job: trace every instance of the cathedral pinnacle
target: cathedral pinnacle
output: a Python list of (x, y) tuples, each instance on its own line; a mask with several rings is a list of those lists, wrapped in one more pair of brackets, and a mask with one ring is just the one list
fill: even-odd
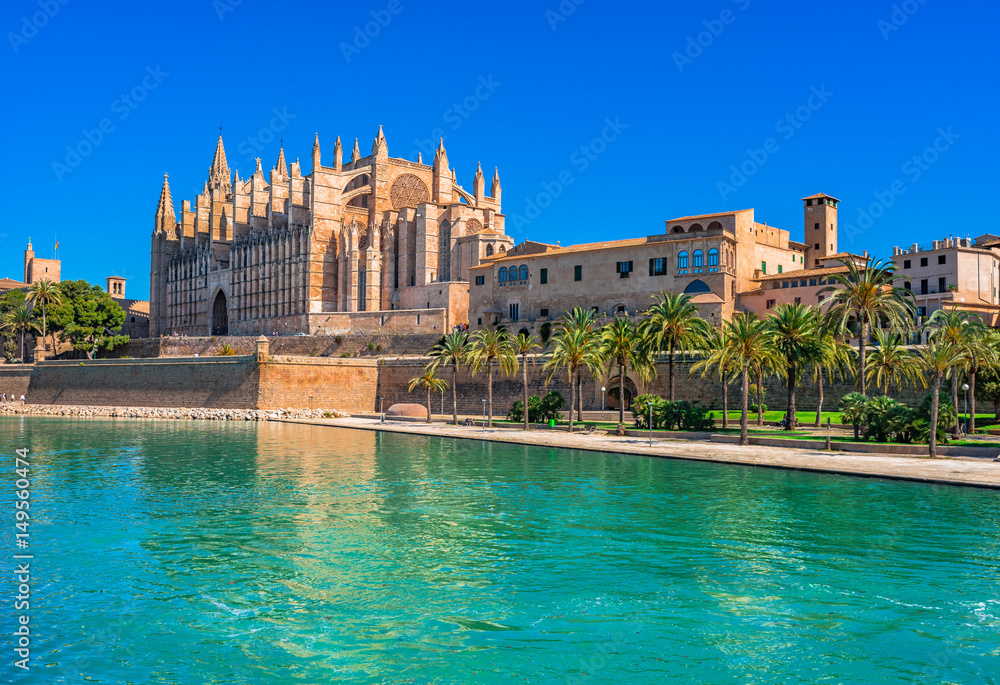
[(282, 176), (288, 176), (288, 169), (283, 149), (283, 141), (282, 139), (279, 149), (279, 154), (274, 169), (278, 171)]
[(380, 125), (377, 135), (373, 144), (372, 151), (372, 156), (383, 156), (387, 157), (387, 143), (383, 131), (382, 125)]
[(223, 141), (220, 128), (220, 133), (209, 174), (210, 180), (214, 182), (219, 181), (229, 183), (230, 174), (225, 153)]
[(352, 152), (352, 157), (351, 162), (356, 162), (361, 159), (360, 151), (357, 137), (355, 138), (353, 151)]

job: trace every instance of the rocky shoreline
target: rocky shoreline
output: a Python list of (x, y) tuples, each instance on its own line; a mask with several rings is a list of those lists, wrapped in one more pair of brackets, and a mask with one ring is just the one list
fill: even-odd
[(343, 418), (351, 415), (337, 410), (305, 409), (287, 409), (265, 410), (243, 409), (190, 408), (116, 407), (106, 406), (50, 405), (16, 404), (0, 404), (0, 414), (15, 415), (71, 416), (84, 417), (137, 418), (147, 419), (184, 420), (241, 421), (265, 421), (289, 419)]

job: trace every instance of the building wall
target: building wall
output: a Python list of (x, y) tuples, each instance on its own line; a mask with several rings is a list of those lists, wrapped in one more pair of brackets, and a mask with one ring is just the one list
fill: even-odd
[(10, 397), (18, 398), (22, 395), (27, 395), (30, 380), (33, 367), (29, 365), (21, 364), (15, 365), (0, 365), (0, 393), (6, 393), (9, 399)]
[[(923, 320), (939, 309), (955, 307), (977, 313), (990, 326), (1000, 325), (1000, 256), (995, 248), (982, 248), (974, 246), (968, 239), (947, 239), (932, 243), (929, 250), (915, 246), (906, 251), (897, 249), (893, 259), (898, 275), (910, 277), (909, 285)], [(903, 278), (896, 281), (896, 287), (907, 287)], [(943, 277), (945, 286), (941, 288), (940, 281)], [(923, 287), (926, 280), (926, 293)]]

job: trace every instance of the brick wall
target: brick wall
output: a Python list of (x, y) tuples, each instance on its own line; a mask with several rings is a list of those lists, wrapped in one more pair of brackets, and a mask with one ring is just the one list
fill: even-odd
[[(271, 354), (278, 356), (310, 357), (377, 356), (425, 355), (440, 339), (441, 335), (384, 335), (347, 336), (285, 336), (269, 337)], [(109, 354), (109, 357), (155, 358), (160, 357), (210, 357), (216, 355), (225, 343), (231, 345), (239, 356), (254, 354), (257, 336), (218, 336), (214, 337), (165, 337), (161, 339), (134, 340)]]
[(31, 374), (33, 370), (33, 366), (20, 364), (14, 365), (0, 365), (0, 393), (6, 393), (9, 399), (12, 396), (18, 399), (22, 394), (27, 395)]
[(317, 359), (282, 357), (272, 359), (259, 367), (260, 378), (257, 408), (264, 409), (284, 408), (339, 409), (345, 411), (373, 411), (376, 405), (378, 365), (375, 359)]

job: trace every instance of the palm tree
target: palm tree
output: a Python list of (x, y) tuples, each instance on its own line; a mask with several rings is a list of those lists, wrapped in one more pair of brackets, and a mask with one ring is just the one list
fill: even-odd
[(570, 317), (560, 325), (552, 345), (552, 356), (543, 368), (548, 371), (548, 381), (561, 369), (566, 368), (570, 387), (569, 429), (572, 433), (573, 423), (573, 404), (576, 398), (577, 381), (584, 367), (589, 369), (596, 375), (603, 365), (599, 340), (590, 330), (569, 324)]
[(776, 362), (776, 354), (770, 343), (770, 332), (765, 322), (758, 319), (754, 313), (736, 313), (731, 320), (725, 323), (725, 338), (726, 342), (724, 359), (741, 370), (741, 420), (740, 445), (749, 444), (747, 423), (748, 415), (749, 374), (751, 366), (755, 364), (762, 368), (767, 364)]
[(41, 305), (42, 315), (42, 325), (41, 329), (42, 339), (42, 347), (44, 348), (47, 331), (47, 318), (46, 307), (50, 304), (56, 305), (61, 304), (62, 300), (61, 292), (57, 285), (48, 279), (42, 279), (31, 285), (28, 299), (31, 303), (33, 307)]
[(508, 337), (505, 330), (483, 329), (474, 333), (471, 338), (471, 348), (467, 355), (467, 363), (474, 373), (478, 373), (485, 369), (487, 374), (488, 396), (488, 426), (492, 428), (493, 408), (493, 367), (495, 362), (503, 374), (508, 376), (517, 371), (518, 361), (514, 346)]
[(448, 387), (448, 383), (437, 375), (433, 362), (426, 367), (422, 375), (410, 379), (409, 386), (409, 391), (412, 392), (415, 388), (420, 387), (426, 391), (427, 423), (431, 423), (431, 396), (432, 392), (444, 392)]
[(523, 391), (524, 429), (528, 431), (529, 425), (528, 398), (528, 384), (527, 369), (529, 362), (529, 355), (536, 350), (541, 349), (541, 345), (533, 335), (522, 333), (513, 342), (515, 354), (521, 358), (523, 378)]
[(717, 374), (719, 380), (722, 386), (722, 429), (728, 429), (728, 386), (739, 370), (726, 355), (727, 336), (725, 327), (714, 327), (704, 342), (704, 357), (692, 366), (691, 373), (700, 373), (703, 378), (713, 373)]
[[(597, 339), (599, 335), (596, 327), (597, 319), (596, 310), (577, 307), (565, 313), (557, 324), (557, 330), (572, 328), (583, 332), (588, 339)], [(577, 421), (583, 422), (583, 374), (581, 373), (576, 376), (577, 391), (576, 396)], [(573, 402), (570, 402), (570, 411), (573, 411)]]
[(974, 333), (967, 345), (967, 353), (966, 370), (968, 375), (969, 393), (969, 430), (974, 434), (976, 427), (976, 385), (978, 374), (983, 371), (988, 371), (996, 369), (1000, 361), (997, 351), (998, 340), (996, 331), (985, 327)]
[(818, 322), (815, 310), (810, 306), (799, 304), (782, 304), (768, 318), (766, 322), (771, 338), (771, 342), (781, 359), (783, 372), (787, 381), (787, 421), (786, 430), (793, 430), (796, 425), (795, 389), (802, 367), (820, 357), (821, 349), (817, 327)]
[(453, 413), (453, 424), (458, 425), (457, 404), (457, 373), (459, 368), (464, 362), (471, 348), (468, 332), (455, 330), (445, 335), (437, 345), (432, 348), (430, 355), (433, 359), (434, 367), (442, 366), (446, 367), (450, 365), (452, 369)]
[(844, 379), (847, 372), (854, 370), (851, 361), (852, 348), (842, 339), (845, 329), (840, 319), (827, 313), (823, 314), (817, 308), (817, 334), (820, 347), (819, 355), (812, 363), (813, 378), (817, 387), (817, 406), (814, 427), (819, 428), (822, 424), (822, 414), (824, 399), (824, 377), (831, 379), (838, 374)]
[(662, 292), (658, 295), (654, 296), (657, 300), (646, 313), (646, 318), (640, 325), (641, 335), (653, 352), (668, 352), (668, 375), (669, 401), (675, 401), (674, 368), (674, 358), (676, 351), (687, 352), (702, 346), (703, 340), (710, 332), (710, 327), (699, 315), (699, 308), (688, 294)]
[(889, 396), (892, 388), (900, 389), (907, 385), (926, 387), (926, 380), (917, 355), (904, 345), (902, 335), (896, 332), (877, 329), (874, 331), (875, 347), (866, 361), (865, 373), (869, 382)]
[(643, 344), (637, 328), (625, 318), (616, 318), (601, 329), (600, 335), (601, 355), (608, 363), (610, 371), (617, 370), (619, 382), (619, 424), (623, 426), (625, 406), (624, 383), (629, 366), (640, 378), (644, 382), (651, 378), (654, 370), (650, 354)]
[(931, 408), (929, 438), (929, 455), (932, 459), (937, 456), (936, 449), (938, 415), (939, 409), (939, 393), (942, 380), (946, 373), (962, 361), (964, 354), (953, 345), (940, 339), (932, 339), (927, 346), (920, 351), (920, 360), (924, 369), (931, 378), (932, 383)]
[(25, 356), (24, 346), (26, 333), (31, 332), (38, 332), (39, 330), (32, 308), (23, 305), (8, 312), (2, 324), (4, 328), (14, 331), (18, 331), (20, 335), (20, 343), (21, 361), (24, 362)]
[(959, 356), (949, 373), (952, 379), (952, 400), (957, 412), (953, 435), (957, 439), (961, 432), (961, 425), (957, 410), (959, 406), (958, 399), (959, 373), (969, 360), (970, 350), (974, 340), (985, 333), (985, 327), (978, 318), (970, 318), (969, 313), (955, 309), (941, 309), (933, 313), (926, 322), (925, 328), (928, 332), (928, 340), (950, 345), (955, 349)]
[(858, 323), (858, 377), (861, 394), (867, 394), (866, 377), (864, 371), (866, 367), (866, 350), (870, 324), (884, 322), (900, 330), (905, 330), (915, 314), (914, 298), (909, 290), (894, 287), (895, 265), (892, 261), (873, 260), (861, 268), (852, 260), (839, 260), (848, 267), (848, 273), (833, 273), (826, 278), (836, 284), (820, 289), (819, 294), (830, 293), (821, 304), (822, 308), (830, 304), (830, 311), (845, 324), (853, 316)]

